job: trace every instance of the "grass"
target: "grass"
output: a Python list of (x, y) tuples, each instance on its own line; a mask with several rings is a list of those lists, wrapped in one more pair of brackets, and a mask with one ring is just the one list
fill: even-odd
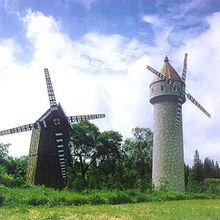
[(181, 200), (204, 199), (213, 199), (220, 198), (220, 196), (208, 194), (190, 194), (176, 193), (156, 191), (148, 192), (143, 192), (136, 189), (120, 191), (116, 190), (109, 191), (107, 190), (100, 190), (86, 191), (81, 193), (68, 190), (59, 191), (51, 188), (41, 187), (37, 186), (21, 188), (13, 188), (2, 186), (0, 186), (0, 206), (7, 207), (30, 206), (49, 206), (49, 207), (61, 205), (65, 206), (78, 205), (83, 205), (87, 204), (91, 205), (106, 204), (123, 204), (130, 203), (153, 202), (164, 201)]
[(93, 205), (75, 206), (37, 207), (22, 207), (14, 208), (4, 207), (0, 209), (0, 219), (8, 220), (18, 220), (22, 219), (37, 220), (62, 220), (60, 219), (69, 220), (88, 219), (103, 220), (128, 220), (159, 219), (175, 219), (182, 220), (180, 219), (195, 220), (197, 219), (202, 220), (214, 220), (220, 219), (220, 200), (183, 200), (181, 201), (176, 201), (154, 202), (134, 204), (114, 205)]

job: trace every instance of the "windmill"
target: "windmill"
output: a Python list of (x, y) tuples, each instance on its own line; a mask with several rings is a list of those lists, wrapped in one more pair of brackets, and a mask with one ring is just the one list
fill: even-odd
[(80, 115), (76, 116), (66, 116), (60, 104), (57, 104), (51, 80), (48, 69), (46, 67), (44, 70), (48, 94), (49, 99), (50, 107), (35, 123), (28, 124), (5, 130), (0, 131), (0, 136), (7, 135), (15, 133), (28, 131), (32, 130), (31, 143), (30, 142), (29, 157), (27, 171), (27, 182), (31, 184), (50, 186), (48, 187), (62, 188), (66, 185), (67, 175), (67, 167), (71, 165), (71, 161), (70, 150), (68, 147), (69, 137), (69, 132), (71, 128), (70, 124), (76, 122), (95, 119), (101, 118), (105, 117), (105, 114)]
[(150, 85), (150, 101), (154, 106), (154, 126), (153, 149), (153, 167), (152, 176), (154, 187), (163, 187), (170, 191), (184, 192), (185, 188), (184, 179), (184, 167), (183, 144), (182, 117), (182, 105), (186, 100), (186, 98), (199, 108), (206, 116), (211, 117), (209, 113), (205, 110), (193, 96), (185, 91), (186, 83), (185, 85), (187, 66), (187, 54), (185, 54), (182, 75), (181, 77), (170, 64), (167, 55), (165, 58), (163, 67), (160, 73), (148, 65), (147, 69), (157, 76)]

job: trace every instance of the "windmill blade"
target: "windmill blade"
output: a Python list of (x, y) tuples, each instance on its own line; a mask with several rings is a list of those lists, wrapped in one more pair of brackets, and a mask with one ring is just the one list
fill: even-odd
[(204, 109), (205, 108), (200, 105), (200, 104), (191, 94), (187, 93), (186, 96), (190, 101), (194, 104), (203, 112), (210, 118), (212, 116)]
[[(147, 66), (148, 71), (149, 70), (161, 79), (166, 81), (169, 85), (178, 90), (180, 94), (184, 95), (186, 94), (184, 90), (185, 89), (183, 89), (175, 84), (174, 81), (168, 78), (162, 74), (151, 67), (149, 66)], [(180, 98), (178, 98), (177, 108), (175, 124), (175, 131), (178, 132), (181, 116), (182, 105), (181, 102), (182, 104), (182, 99)]]
[(185, 52), (184, 61), (182, 75), (182, 81), (185, 82), (186, 78), (187, 64), (187, 58), (188, 54), (186, 53)]
[(53, 88), (51, 79), (50, 78), (49, 71), (46, 67), (44, 70), (46, 82), (48, 94), (50, 105), (50, 107), (56, 107), (57, 105), (55, 95)]
[[(183, 101), (181, 98), (178, 98), (177, 108), (176, 119), (176, 123), (175, 128), (176, 132), (178, 132), (179, 124), (181, 120), (182, 102), (183, 104), (182, 100)], [(183, 67), (182, 76), (182, 80), (185, 84), (186, 77), (187, 65), (187, 58), (188, 54), (186, 53), (185, 52), (184, 59)], [(185, 91), (180, 91), (180, 92), (185, 94)]]
[(35, 123), (33, 123), (20, 126), (5, 130), (0, 131), (0, 136), (16, 133), (28, 131), (33, 130), (35, 128), (46, 127), (46, 125), (45, 121), (38, 121)]
[(187, 93), (186, 93), (184, 89), (176, 85), (173, 80), (170, 79), (165, 76), (154, 69), (152, 67), (148, 66), (147, 67), (148, 71), (149, 70), (157, 76), (162, 79), (166, 81), (169, 85), (178, 90), (179, 93), (183, 95), (187, 95), (185, 96), (194, 104), (203, 112), (210, 118), (211, 116), (199, 103), (199, 102), (195, 100), (195, 99), (191, 94)]
[(72, 116), (68, 116), (67, 118), (69, 122), (70, 123), (89, 120), (101, 118), (103, 118), (105, 117), (105, 114), (92, 114), (90, 115), (86, 115)]
[(147, 69), (153, 73), (161, 79), (164, 80), (171, 86), (175, 89), (177, 89), (182, 95), (186, 95), (186, 93), (183, 88), (180, 87), (176, 85), (174, 81), (171, 79), (162, 74), (151, 67), (149, 66), (147, 66)]

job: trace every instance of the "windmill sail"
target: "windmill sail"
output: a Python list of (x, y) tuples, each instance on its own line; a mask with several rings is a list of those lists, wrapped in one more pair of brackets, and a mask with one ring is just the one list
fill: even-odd
[(188, 57), (187, 52), (184, 57), (184, 61), (182, 75), (182, 81), (185, 82), (186, 78), (187, 64), (187, 55)]
[(67, 171), (67, 167), (71, 165), (71, 159), (70, 150), (68, 145), (69, 141), (69, 133), (71, 128), (70, 124), (76, 122), (101, 118), (105, 117), (105, 114), (80, 115), (76, 116), (71, 116), (67, 117), (64, 112), (60, 104), (57, 104), (53, 88), (48, 69), (46, 67), (44, 70), (48, 94), (50, 104), (50, 108), (34, 123), (28, 124), (5, 130), (0, 131), (0, 136), (5, 135), (21, 132), (30, 131), (32, 130), (31, 144), (30, 144), (28, 165), (27, 172), (27, 179), (28, 183), (36, 185), (43, 185), (56, 188), (62, 188), (66, 186)]
[(211, 116), (205, 109), (205, 108), (201, 106), (197, 100), (190, 94), (186, 92), (185, 91), (184, 89), (175, 84), (175, 82), (162, 74), (151, 67), (149, 66), (147, 66), (148, 71), (149, 70), (161, 79), (166, 81), (169, 85), (173, 87), (173, 88), (178, 90), (181, 96), (182, 95), (184, 98), (186, 95), (187, 100), (188, 99), (194, 104), (204, 113), (210, 118)]
[(44, 70), (46, 82), (48, 94), (50, 105), (50, 107), (55, 107), (57, 106), (54, 90), (52, 84), (52, 82), (50, 78), (49, 71), (46, 67)]

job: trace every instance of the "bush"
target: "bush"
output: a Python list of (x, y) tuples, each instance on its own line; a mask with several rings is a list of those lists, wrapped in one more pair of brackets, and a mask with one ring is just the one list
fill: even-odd
[(60, 191), (55, 189), (37, 186), (28, 186), (13, 188), (0, 185), (0, 206), (4, 204), (4, 206), (8, 206), (13, 207), (30, 205), (28, 206), (41, 206), (46, 205), (46, 206), (69, 205), (78, 205), (91, 204), (95, 205), (102, 204), (122, 204), (126, 203), (149, 202), (167, 201), (176, 200), (201, 199), (207, 199), (220, 198), (220, 196), (215, 195), (206, 193), (201, 194), (195, 193), (179, 193), (171, 192), (151, 191), (153, 192), (142, 191), (135, 189), (122, 191), (116, 190), (117, 191), (101, 190), (85, 191), (80, 193), (68, 190), (64, 190)]
[(129, 203), (133, 203), (133, 201), (131, 197), (127, 194), (126, 193), (126, 192), (121, 191), (117, 191), (114, 193), (110, 194), (110, 197), (108, 199), (108, 203), (111, 204), (120, 204)]
[(90, 204), (97, 205), (101, 204), (105, 204), (106, 203), (106, 199), (105, 199), (100, 195), (94, 194), (96, 195), (91, 195), (89, 198), (89, 200)]
[(28, 205), (35, 206), (44, 205), (48, 204), (48, 200), (45, 198), (30, 198), (27, 202)]

